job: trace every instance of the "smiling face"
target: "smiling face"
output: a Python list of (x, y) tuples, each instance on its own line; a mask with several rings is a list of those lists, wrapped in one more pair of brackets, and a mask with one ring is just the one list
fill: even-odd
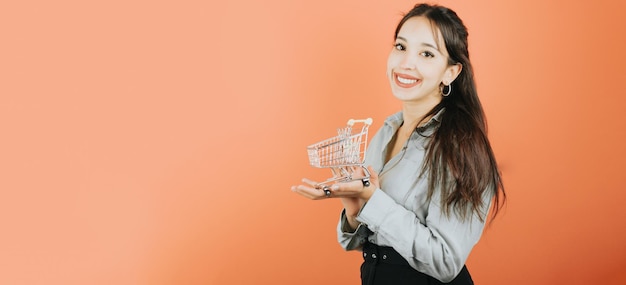
[(461, 70), (461, 64), (448, 65), (448, 53), (439, 30), (432, 31), (434, 27), (428, 19), (419, 15), (409, 19), (403, 24), (399, 31), (393, 48), (388, 58), (387, 73), (394, 96), (406, 103), (426, 104), (430, 107), (437, 105), (442, 99), (441, 84), (449, 85), (454, 80)]

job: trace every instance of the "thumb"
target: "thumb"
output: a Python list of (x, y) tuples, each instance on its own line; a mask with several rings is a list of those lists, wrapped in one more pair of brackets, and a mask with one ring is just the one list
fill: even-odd
[(378, 174), (371, 165), (367, 167), (367, 168), (370, 174), (370, 182), (377, 186), (378, 188), (379, 186), (379, 179)]

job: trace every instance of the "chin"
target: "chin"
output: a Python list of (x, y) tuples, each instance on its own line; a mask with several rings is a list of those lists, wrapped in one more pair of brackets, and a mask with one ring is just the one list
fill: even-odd
[(404, 91), (404, 92), (396, 90), (392, 90), (393, 96), (398, 99), (403, 101), (412, 100), (416, 99), (416, 98), (415, 94), (412, 94), (408, 92)]

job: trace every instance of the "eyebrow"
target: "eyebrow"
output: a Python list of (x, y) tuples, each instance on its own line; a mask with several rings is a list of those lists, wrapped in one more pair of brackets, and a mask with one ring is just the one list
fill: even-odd
[[(425, 43), (421, 43), (422, 46), (425, 46), (430, 47), (440, 52), (441, 52), (438, 48), (438, 47), (431, 45), (433, 44)], [(399, 39), (403, 41), (408, 42), (406, 39), (400, 36), (398, 36), (397, 39)]]

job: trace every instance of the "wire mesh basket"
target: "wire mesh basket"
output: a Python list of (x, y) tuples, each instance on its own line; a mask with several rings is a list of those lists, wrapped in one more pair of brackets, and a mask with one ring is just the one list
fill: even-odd
[[(331, 168), (333, 176), (325, 181), (318, 183), (315, 188), (324, 189), (326, 195), (330, 195), (329, 185), (333, 183), (340, 182), (352, 181), (355, 170), (355, 166), (361, 167), (366, 177), (359, 177), (365, 186), (369, 186), (369, 171), (363, 165), (367, 148), (368, 134), (368, 130), (374, 120), (370, 118), (359, 120), (351, 119), (347, 122), (347, 126), (337, 129), (338, 135), (311, 145), (307, 147), (310, 165), (317, 168)], [(355, 128), (355, 123), (362, 123), (361, 128)]]

